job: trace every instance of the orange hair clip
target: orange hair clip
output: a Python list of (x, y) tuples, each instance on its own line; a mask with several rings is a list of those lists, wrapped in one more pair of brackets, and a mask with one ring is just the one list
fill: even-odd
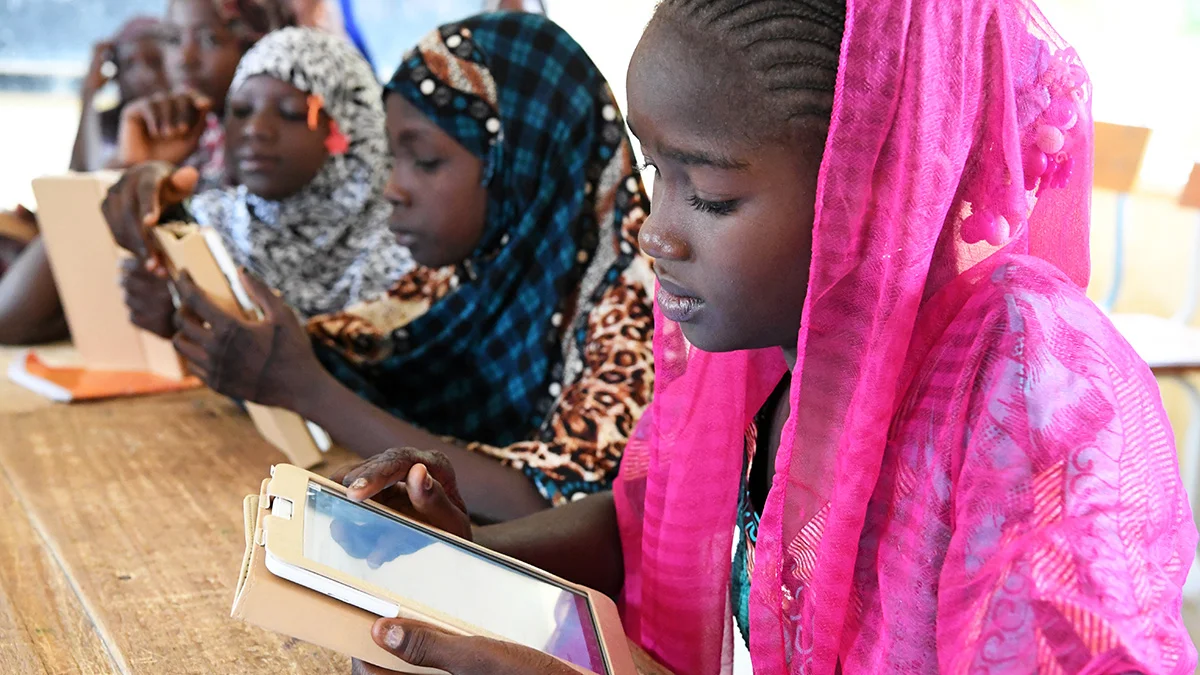
[(308, 110), (307, 113), (307, 125), (310, 130), (316, 131), (319, 125), (319, 114), (324, 106), (324, 100), (322, 96), (318, 94), (310, 94), (307, 99)]
[(325, 147), (331, 155), (341, 155), (346, 153), (349, 148), (349, 139), (342, 133), (335, 120), (330, 120), (330, 132), (325, 142)]

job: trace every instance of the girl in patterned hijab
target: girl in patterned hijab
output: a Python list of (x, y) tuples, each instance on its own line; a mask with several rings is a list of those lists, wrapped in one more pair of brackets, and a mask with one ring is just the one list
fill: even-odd
[(385, 104), (394, 165), (386, 196), (394, 203), (391, 228), (419, 264), (380, 299), (310, 321), (309, 329), (329, 376), (308, 347), (308, 339), (260, 286), (258, 296), (267, 307), (268, 325), (230, 324), (184, 284), (196, 315), (185, 321), (183, 354), (220, 393), (295, 410), (328, 430), (339, 443), (365, 456), (403, 445), (440, 450), (450, 459), (481, 520), (504, 520), (609, 488), (630, 430), (647, 405), (652, 385), (650, 271), (637, 249), (637, 236), (648, 202), (633, 161), (632, 147), (606, 81), (578, 44), (547, 18), (529, 13), (483, 14), (434, 31), (409, 53), (387, 88)]
[[(303, 317), (338, 311), (358, 301), (384, 293), (412, 265), (385, 225), (391, 208), (382, 195), (388, 164), (380, 88), (367, 64), (347, 41), (315, 29), (287, 28), (265, 36), (242, 58), (228, 97), (225, 146), (232, 186), (203, 190), (189, 200), (186, 216), (219, 232), (234, 260), (280, 293), (283, 301)], [(119, 243), (145, 258), (141, 235), (144, 213), (161, 210), (189, 196), (197, 176), (193, 169), (180, 170), (159, 161), (134, 166), (113, 189), (103, 208)], [(139, 326), (168, 337), (174, 334), (173, 307), (165, 283), (141, 266), (126, 271), (125, 286), (132, 319)], [(160, 184), (155, 203), (142, 204), (138, 186)]]
[[(270, 34), (257, 43), (241, 61), (231, 87), (227, 115), (227, 169), (237, 186), (203, 192), (190, 201), (189, 209), (197, 221), (219, 231), (235, 260), (279, 292), (288, 304), (305, 317), (341, 310), (354, 302), (384, 293), (407, 268), (403, 251), (385, 226), (391, 208), (382, 196), (388, 163), (380, 89), (367, 63), (345, 39), (314, 29), (288, 28)], [(303, 164), (281, 144), (273, 149), (260, 141), (261, 131), (253, 123), (255, 81), (264, 76), (294, 88), (307, 98), (307, 109), (290, 105), (303, 97), (282, 101), (278, 115), (314, 126), (327, 116), (329, 129), (325, 144), (324, 160), (315, 176), (289, 195), (273, 198), (274, 194), (288, 191), (289, 169), (300, 170)]]

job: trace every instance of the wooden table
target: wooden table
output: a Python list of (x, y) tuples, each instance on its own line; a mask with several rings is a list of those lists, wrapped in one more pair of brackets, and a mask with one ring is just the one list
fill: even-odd
[[(349, 660), (339, 654), (237, 622), (228, 616), (244, 547), (242, 499), (257, 491), (272, 466), (287, 459), (260, 437), (247, 416), (230, 401), (207, 391), (71, 405), (54, 404), (0, 378), (0, 598), (0, 675), (117, 675), (252, 674), (335, 675), (350, 672)], [(336, 447), (317, 471), (327, 474), (358, 458)], [(39, 350), (47, 360), (68, 365), (77, 359), (68, 345)], [(634, 657), (644, 675), (670, 675), (637, 649)], [(0, 347), (0, 373), (18, 351)]]
[[(271, 465), (286, 459), (260, 438), (247, 417), (228, 401), (207, 391), (70, 406), (43, 404), (0, 388), (0, 607), (0, 674), (192, 674), (278, 673), (328, 675), (350, 672), (346, 657), (238, 622), (228, 617), (244, 545), (241, 504), (244, 495), (256, 492)], [(322, 468), (330, 471), (355, 458), (337, 449)]]

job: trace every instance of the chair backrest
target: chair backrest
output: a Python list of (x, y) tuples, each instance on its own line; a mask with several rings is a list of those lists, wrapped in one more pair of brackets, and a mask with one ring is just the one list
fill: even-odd
[(1137, 181), (1151, 133), (1149, 128), (1129, 126), (1100, 122), (1094, 122), (1094, 170), (1093, 187), (1121, 193), (1128, 193), (1132, 191)]
[(1115, 238), (1112, 281), (1099, 306), (1107, 312), (1112, 312), (1122, 289), (1124, 274), (1124, 233), (1129, 194), (1137, 183), (1151, 132), (1149, 128), (1094, 122), (1094, 163), (1093, 186), (1100, 189), (1110, 190), (1117, 193), (1115, 220)]
[(1189, 180), (1182, 193), (1179, 202), (1182, 207), (1197, 210), (1197, 221), (1194, 235), (1193, 250), (1189, 267), (1187, 288), (1184, 299), (1172, 320), (1185, 324), (1190, 324), (1200, 306), (1200, 163), (1196, 163), (1193, 167)]
[(1200, 210), (1200, 161), (1193, 166), (1189, 180), (1182, 193), (1180, 199), (1180, 205), (1186, 208), (1196, 209)]

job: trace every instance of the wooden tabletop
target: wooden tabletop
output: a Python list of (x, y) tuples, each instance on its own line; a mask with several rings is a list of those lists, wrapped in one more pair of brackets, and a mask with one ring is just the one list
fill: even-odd
[[(207, 391), (76, 405), (52, 405), (16, 394), (6, 385), (0, 389), (0, 547), (0, 671), (3, 675), (246, 673), (333, 674), (350, 672), (346, 657), (238, 622), (228, 617), (244, 545), (241, 503), (244, 496), (255, 492), (272, 465), (286, 459), (260, 438), (247, 417), (230, 402)], [(337, 449), (319, 470), (331, 471), (354, 457)]]
[[(230, 401), (208, 391), (67, 405), (55, 404), (9, 382), (2, 374), (18, 350), (0, 348), (0, 569), (0, 675), (349, 674), (349, 660), (344, 656), (233, 620), (229, 615), (244, 547), (242, 499), (257, 491), (271, 466), (287, 459), (260, 437), (247, 416)], [(68, 345), (38, 349), (45, 360), (67, 366), (79, 361)], [(326, 475), (357, 458), (337, 447), (316, 471)], [(640, 673), (670, 675), (639, 650), (634, 651)]]

